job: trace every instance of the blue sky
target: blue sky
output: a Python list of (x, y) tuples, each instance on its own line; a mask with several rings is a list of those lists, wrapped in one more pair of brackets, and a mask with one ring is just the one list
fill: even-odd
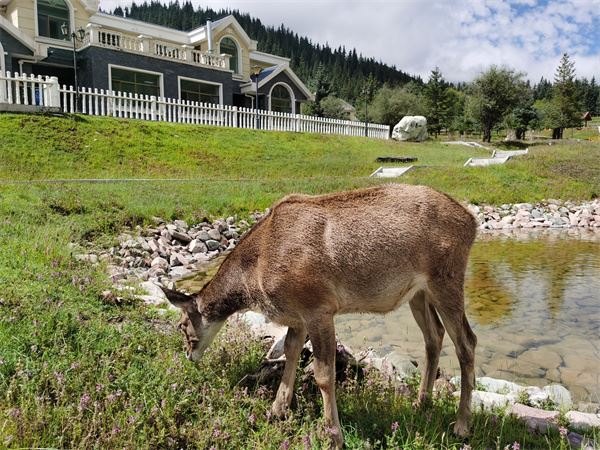
[[(446, 78), (453, 81), (469, 81), (492, 64), (505, 65), (526, 73), (529, 79), (536, 81), (542, 76), (551, 79), (563, 52), (568, 52), (575, 61), (577, 76), (600, 78), (600, 0), (338, 0), (207, 0), (203, 1), (193, 0), (194, 5), (210, 6), (216, 9), (228, 7), (247, 12), (259, 18), (266, 24), (278, 26), (281, 22), (301, 35), (307, 36), (315, 42), (327, 42), (333, 46), (355, 47), (363, 55), (374, 57), (410, 73), (420, 75), (427, 79), (431, 69), (438, 65)], [(100, 5), (105, 9), (128, 4), (130, 0), (101, 0)]]

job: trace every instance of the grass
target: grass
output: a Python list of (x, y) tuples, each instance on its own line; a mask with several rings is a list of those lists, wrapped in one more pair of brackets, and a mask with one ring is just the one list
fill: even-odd
[[(0, 178), (14, 180), (85, 177), (187, 177), (197, 179), (191, 182), (89, 183), (29, 183), (0, 185), (0, 412), (0, 447), (113, 448), (325, 448), (329, 440), (321, 422), (320, 399), (312, 380), (299, 377), (297, 402), (289, 419), (277, 421), (267, 417), (274, 393), (271, 387), (250, 386), (248, 391), (237, 385), (243, 375), (257, 369), (265, 350), (241, 325), (229, 325), (198, 367), (185, 359), (172, 314), (150, 308), (127, 296), (121, 302), (101, 294), (111, 287), (103, 267), (74, 261), (68, 244), (72, 242), (110, 246), (122, 228), (148, 224), (152, 215), (196, 221), (206, 216), (239, 214), (264, 208), (285, 193), (296, 191), (316, 193), (369, 185), (380, 182), (362, 177), (376, 166), (375, 156), (396, 155), (416, 156), (435, 165), (456, 167), (422, 169), (413, 173), (410, 182), (421, 182), (429, 176), (433, 185), (448, 185), (450, 193), (483, 200), (512, 198), (512, 188), (500, 186), (508, 178), (532, 190), (520, 189), (525, 201), (547, 189), (530, 181), (556, 173), (568, 187), (585, 175), (579, 190), (569, 187), (581, 199), (590, 198), (594, 185), (593, 147), (541, 148), (494, 178), (499, 185), (493, 193), (476, 184), (492, 176), (458, 167), (473, 150), (449, 147), (437, 143), (404, 145), (365, 139), (271, 133), (88, 118), (67, 119), (39, 116), (0, 115)], [(414, 383), (407, 398), (396, 394), (395, 388), (371, 372), (362, 384), (350, 378), (338, 390), (340, 415), (348, 448), (376, 447), (458, 449), (463, 445), (450, 431), (457, 407), (454, 400), (441, 396), (430, 409), (414, 410)], [(557, 431), (543, 436), (532, 433), (519, 421), (496, 414), (477, 413), (470, 443), (473, 448), (500, 448), (518, 441), (523, 448), (567, 448)], [(584, 167), (571, 162), (571, 156), (587, 157)], [(230, 183), (219, 178), (247, 179)], [(442, 177), (448, 170), (459, 178)]]

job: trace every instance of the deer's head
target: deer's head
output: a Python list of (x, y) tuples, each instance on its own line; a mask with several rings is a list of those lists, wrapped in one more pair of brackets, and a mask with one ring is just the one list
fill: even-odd
[(184, 341), (187, 359), (197, 362), (201, 359), (203, 353), (208, 347), (222, 326), (224, 322), (212, 322), (202, 315), (198, 307), (199, 303), (199, 296), (191, 296), (172, 290), (161, 287), (170, 303), (177, 307), (181, 310), (181, 317), (178, 323), (178, 327), (184, 336)]

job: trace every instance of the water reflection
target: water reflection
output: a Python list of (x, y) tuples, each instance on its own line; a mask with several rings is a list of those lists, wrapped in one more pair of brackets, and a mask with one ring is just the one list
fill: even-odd
[[(494, 376), (529, 384), (540, 385), (556, 382), (566, 385), (578, 399), (600, 402), (600, 233), (579, 232), (575, 234), (553, 233), (541, 235), (482, 235), (472, 250), (465, 286), (467, 315), (479, 339), (477, 354), (478, 375)], [(383, 352), (394, 351), (422, 361), (424, 354), (422, 338), (407, 306), (385, 317), (359, 316), (342, 316), (337, 319), (339, 336), (353, 347), (371, 346)], [(450, 340), (446, 337), (441, 360), (441, 367), (452, 374), (458, 373), (458, 364)]]

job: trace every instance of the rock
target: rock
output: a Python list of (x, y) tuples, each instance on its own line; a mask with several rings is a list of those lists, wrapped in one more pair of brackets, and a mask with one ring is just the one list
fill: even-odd
[(186, 231), (189, 229), (188, 225), (185, 221), (181, 220), (174, 220), (173, 223), (178, 229)]
[(176, 266), (178, 267), (173, 267), (169, 272), (169, 276), (173, 278), (182, 278), (192, 274), (193, 272), (187, 268), (186, 268), (182, 266)]
[(214, 240), (219, 241), (221, 240), (221, 236), (220, 232), (216, 229), (212, 229), (208, 231), (209, 238)]
[(87, 262), (92, 264), (96, 264), (98, 262), (98, 258), (97, 255), (93, 254), (77, 254), (76, 256), (75, 254), (75, 259), (80, 261)]
[(177, 231), (172, 231), (171, 233), (173, 238), (185, 244), (188, 244), (192, 239), (188, 234)]
[[(471, 408), (476, 409), (481, 409), (489, 411), (498, 408), (503, 408), (516, 403), (518, 397), (514, 394), (501, 394), (474, 390), (472, 394)], [(460, 391), (456, 391), (453, 395), (458, 398), (460, 397)]]
[(192, 254), (200, 253), (204, 253), (207, 251), (207, 247), (202, 241), (198, 239), (195, 239), (190, 242), (188, 249)]
[(269, 359), (278, 359), (284, 357), (284, 351), (285, 341), (287, 334), (280, 337), (273, 344), (267, 353), (266, 358)]
[(151, 267), (159, 267), (165, 270), (168, 269), (169, 265), (169, 264), (166, 259), (165, 259), (161, 257), (157, 257), (153, 259), (151, 263)]
[(197, 234), (196, 238), (202, 241), (206, 241), (210, 239), (212, 239), (211, 238), (207, 231), (203, 230), (202, 230)]
[(566, 388), (561, 385), (557, 384), (553, 384), (544, 387), (543, 391), (548, 393), (549, 399), (562, 408), (567, 409), (572, 407), (572, 400), (571, 396), (569, 392)]
[(571, 426), (575, 428), (583, 431), (587, 431), (595, 427), (600, 427), (600, 418), (595, 414), (579, 412), (580, 411), (569, 411), (566, 415), (566, 417), (569, 421)]
[(396, 352), (392, 352), (385, 356), (392, 364), (396, 372), (397, 376), (403, 379), (405, 378), (409, 378), (415, 375), (419, 374), (419, 370), (411, 360), (405, 356), (401, 355)]
[(522, 419), (527, 423), (530, 428), (539, 430), (544, 432), (551, 428), (556, 428), (556, 422), (560, 414), (558, 411), (547, 411), (527, 406), (522, 404), (517, 403), (510, 406), (507, 410), (507, 414), (510, 414)]
[(205, 242), (205, 243), (209, 251), (219, 250), (218, 249), (220, 245), (221, 244), (217, 241), (212, 239), (210, 239)]
[(587, 450), (596, 450), (600, 447), (593, 441), (586, 437), (574, 432), (567, 432), (567, 439), (570, 445), (570, 448), (574, 449)]
[(391, 138), (400, 141), (415, 141), (420, 142), (426, 140), (428, 136), (427, 131), (427, 121), (425, 117), (421, 116), (404, 116), (399, 123), (394, 126)]
[[(516, 383), (499, 379), (488, 377), (479, 377), (475, 379), (478, 387), (483, 389), (487, 392), (502, 394), (513, 394), (518, 395), (524, 388)], [(451, 378), (450, 382), (456, 386), (459, 387), (461, 383), (461, 376), (456, 376)]]
[(160, 287), (154, 283), (149, 281), (146, 281), (139, 284), (140, 288), (145, 291), (148, 295), (159, 298), (161, 298), (165, 301), (167, 300), (166, 296)]

